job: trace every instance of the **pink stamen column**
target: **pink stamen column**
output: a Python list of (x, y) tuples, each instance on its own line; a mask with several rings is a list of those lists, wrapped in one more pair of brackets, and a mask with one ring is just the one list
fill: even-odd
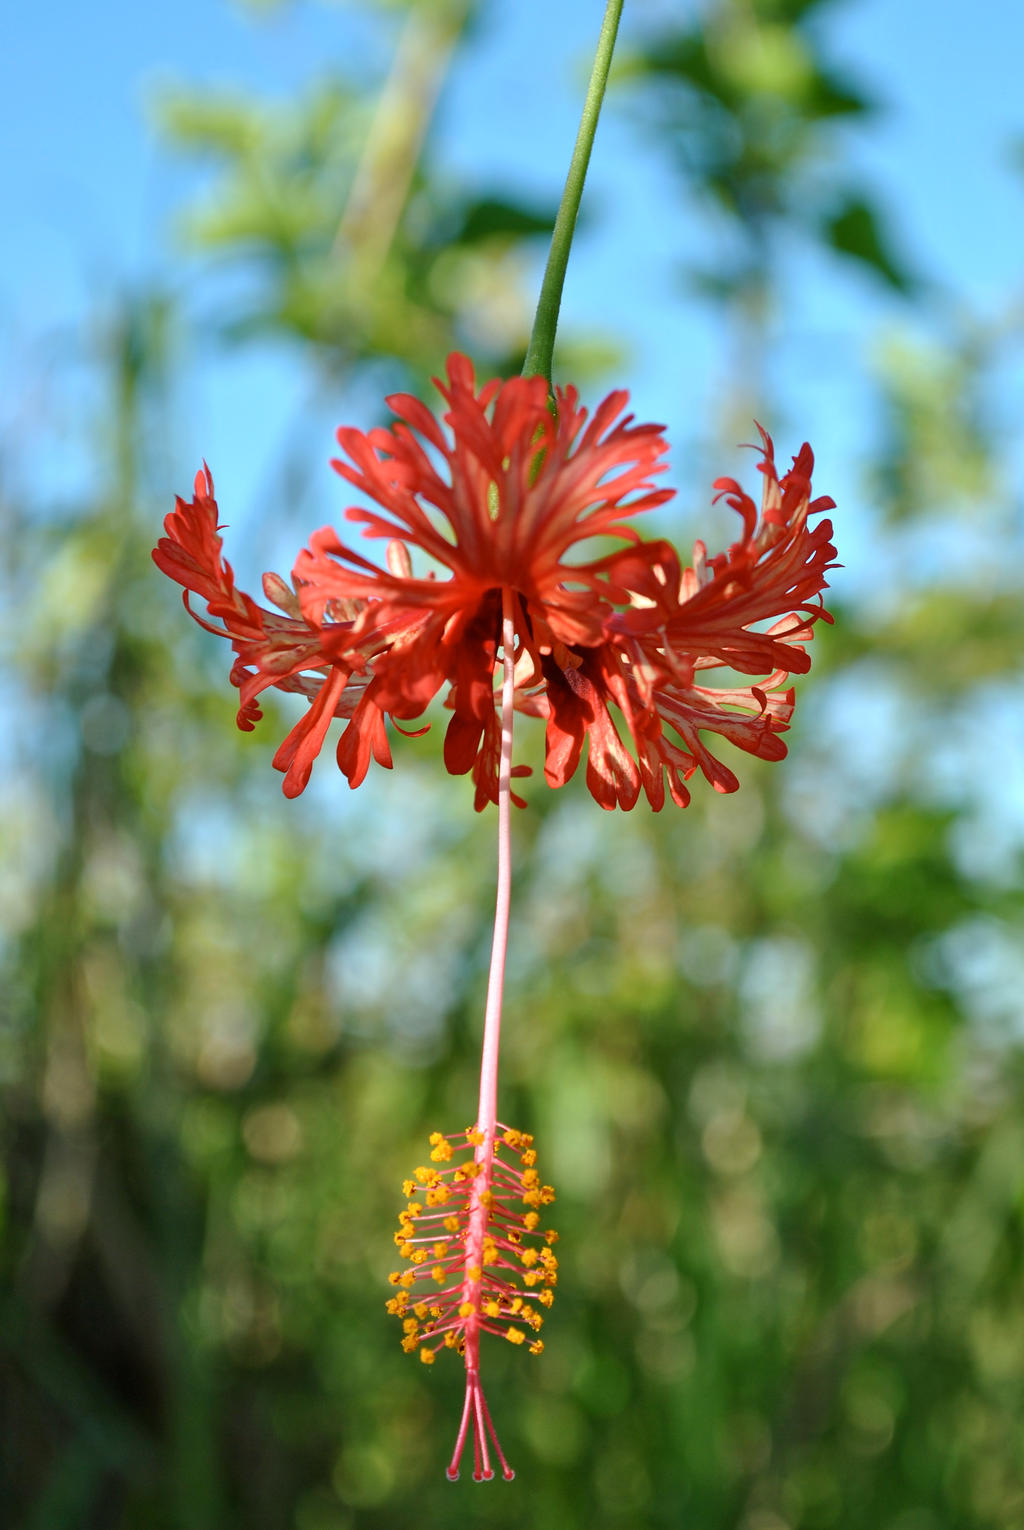
[[(500, 754), (498, 780), (498, 843), (496, 908), (484, 1022), (479, 1099), (476, 1129), (483, 1135), (474, 1157), (479, 1168), (473, 1183), (465, 1249), (467, 1277), (463, 1287), (463, 1301), (475, 1309), (465, 1323), (466, 1392), (463, 1413), (453, 1455), (446, 1472), (450, 1480), (458, 1478), (458, 1466), (471, 1422), (473, 1427), (475, 1480), (492, 1479), (487, 1437), (489, 1433), (506, 1481), (515, 1476), (503, 1453), (489, 1413), (479, 1377), (479, 1309), (484, 1239), (489, 1216), (497, 1116), (497, 1087), (504, 978), (511, 894), (511, 772), (514, 708), (515, 631), (513, 592), (506, 587), (502, 593), (502, 626), (503, 670)], [(478, 1271), (476, 1281), (468, 1277), (471, 1270)]]

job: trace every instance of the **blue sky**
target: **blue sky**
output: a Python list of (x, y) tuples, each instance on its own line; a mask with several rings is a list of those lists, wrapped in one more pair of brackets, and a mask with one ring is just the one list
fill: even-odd
[[(112, 0), (87, 8), (71, 0), (8, 8), (0, 73), (0, 179), (10, 229), (0, 267), (0, 321), (18, 337), (82, 313), (99, 285), (167, 269), (174, 256), (168, 230), (190, 184), (190, 171), (170, 162), (147, 121), (145, 102), (162, 79), (231, 84), (278, 96), (368, 45), (354, 8), (300, 2), (259, 25), (228, 0), (180, 0), (173, 8)], [(977, 0), (969, 15), (920, 0), (858, 0), (831, 8), (830, 48), (890, 109), (849, 144), (850, 155), (878, 185), (918, 266), (984, 306), (997, 305), (1019, 277), (1023, 179), (1011, 169), (1007, 145), (1024, 131), (1024, 110), (1016, 110), (1024, 15), (1001, 0)], [(600, 0), (559, 0), (557, 31), (542, 0), (492, 5), (473, 50), (473, 68), (460, 71), (443, 103), (438, 126), (451, 168), (482, 179), (493, 173), (548, 197), (559, 187), (576, 120), (579, 84), (602, 7)], [(584, 323), (595, 308), (638, 347), (644, 401), (677, 391), (684, 366), (662, 320), (671, 255), (695, 233), (658, 158), (612, 110), (604, 122), (592, 179), (592, 230), (577, 251), (566, 299), (567, 318)], [(868, 283), (852, 275), (832, 318), (860, 331), (866, 314), (886, 307)], [(693, 6), (633, 0), (625, 16), (689, 13)], [(538, 47), (539, 22), (551, 46)]]
[[(3, 303), (41, 322), (81, 301), (90, 270), (145, 272), (161, 259), (164, 234), (182, 178), (171, 171), (145, 119), (146, 96), (162, 78), (228, 83), (279, 95), (367, 43), (353, 8), (301, 3), (258, 25), (228, 0), (180, 0), (174, 7), (144, 6), (120, 0), (86, 8), (70, 0), (9, 8), (0, 71), (0, 179), (19, 234), (4, 252)], [(1007, 225), (1020, 214), (1021, 181), (1011, 173), (1006, 145), (1024, 132), (1024, 110), (1017, 109), (1024, 15), (1001, 0), (976, 0), (969, 16), (919, 0), (859, 0), (833, 6), (829, 29), (832, 48), (891, 107), (879, 127), (863, 135), (856, 156), (885, 186), (924, 265), (981, 298), (1003, 291), (1019, 270), (1019, 248)], [(514, 6), (494, 4), (474, 49), (474, 72), (462, 71), (442, 108), (450, 162), (482, 175), (494, 171), (547, 192), (558, 184), (577, 112), (575, 89), (595, 32), (601, 0), (560, 0), (558, 31), (550, 28), (551, 9), (539, 0), (521, 0)], [(598, 192), (622, 174), (631, 143), (606, 122), (595, 179)], [(635, 0), (633, 14), (690, 13), (694, 6)], [(626, 228), (601, 230), (608, 246), (627, 242)], [(538, 48), (538, 22), (544, 20), (551, 47)]]

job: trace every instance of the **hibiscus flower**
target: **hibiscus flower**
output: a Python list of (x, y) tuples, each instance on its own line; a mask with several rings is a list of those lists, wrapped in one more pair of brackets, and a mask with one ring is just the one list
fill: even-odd
[[(153, 558), (184, 590), (185, 605), (203, 626), (229, 639), (236, 656), (230, 678), (241, 694), (237, 725), (250, 730), (261, 715), (258, 698), (268, 686), (304, 694), (310, 705), (273, 756), (290, 797), (302, 792), (334, 718), (343, 720), (337, 762), (353, 788), (364, 781), (371, 759), (391, 767), (387, 727), (419, 718), (439, 693), (451, 713), (443, 746), (448, 771), (474, 777), (476, 808), (498, 803), (497, 897), (476, 1123), (463, 1133), (433, 1134), (431, 1158), (403, 1188), (409, 1197), (395, 1239), (410, 1267), (393, 1272), (389, 1310), (402, 1319), (404, 1347), (430, 1365), (442, 1348), (454, 1348), (465, 1360), (466, 1399), (448, 1474), (455, 1479), (466, 1443), (472, 1437), (475, 1478), (492, 1478), (491, 1446), (505, 1478), (513, 1476), (493, 1425), (480, 1378), (481, 1335), (491, 1334), (541, 1353), (540, 1330), (558, 1278), (552, 1231), (539, 1232), (539, 1210), (555, 1197), (540, 1181), (531, 1138), (497, 1121), (498, 1058), (511, 879), (509, 816), (512, 790), (514, 713), (545, 720), (545, 778), (555, 788), (572, 778), (587, 748), (586, 785), (602, 808), (633, 808), (642, 790), (652, 808), (690, 802), (687, 783), (698, 771), (720, 792), (735, 791), (738, 778), (716, 752), (720, 738), (761, 759), (781, 759), (793, 707), (789, 677), (809, 669), (808, 649), (834, 554), (829, 520), (811, 520), (833, 502), (811, 496), (812, 453), (806, 444), (780, 477), (771, 438), (761, 431), (761, 507), (732, 479), (719, 479), (714, 488), (740, 516), (740, 537), (712, 558), (699, 541), (686, 568), (667, 540), (641, 538), (632, 518), (666, 503), (673, 491), (654, 486), (667, 448), (661, 426), (634, 424), (624, 392), (612, 392), (589, 418), (572, 387), (550, 392), (541, 375), (477, 384), (470, 361), (456, 353), (438, 386), (446, 405), (442, 420), (408, 394), (391, 397), (394, 427), (337, 432), (344, 456), (333, 465), (370, 503), (345, 512), (370, 537), (388, 540), (383, 567), (323, 528), (297, 559), (290, 586), (273, 573), (263, 577), (271, 612), (237, 589), (222, 546), (210, 471), (197, 475), (192, 503), (178, 499)], [(206, 601), (208, 620), (191, 610), (190, 593)]]

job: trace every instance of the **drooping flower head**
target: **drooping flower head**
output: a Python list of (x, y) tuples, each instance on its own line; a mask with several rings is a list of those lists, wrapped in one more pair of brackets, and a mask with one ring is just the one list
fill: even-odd
[(811, 636), (834, 552), (829, 521), (809, 522), (833, 501), (811, 498), (812, 453), (806, 444), (781, 478), (770, 439), (763, 431), (761, 510), (732, 478), (714, 486), (741, 517), (741, 536), (726, 552), (710, 558), (700, 541), (687, 568), (667, 541), (642, 539), (631, 518), (664, 503), (674, 491), (653, 487), (667, 447), (662, 429), (624, 416), (628, 394), (612, 392), (589, 418), (574, 388), (559, 389), (553, 402), (540, 376), (477, 384), (470, 361), (456, 353), (438, 387), (447, 407), (441, 421), (411, 395), (392, 396), (396, 425), (367, 432), (342, 427), (336, 469), (376, 507), (350, 507), (346, 517), (388, 544), (384, 568), (323, 528), (296, 561), (291, 589), (275, 575), (265, 576), (264, 590), (285, 616), (266, 611), (235, 589), (230, 566), (222, 562), (211, 479), (200, 474), (191, 506), (179, 500), (154, 557), (170, 577), (207, 601), (238, 656), (231, 676), (242, 695), (239, 725), (248, 728), (260, 714), (254, 698), (267, 686), (303, 691), (312, 704), (273, 758), (290, 796), (302, 791), (334, 716), (345, 720), (337, 762), (353, 787), (365, 778), (371, 759), (391, 767), (386, 721), (416, 720), (439, 693), (450, 712), (443, 754), (449, 772), (473, 774), (477, 808), (496, 799), (500, 728), (495, 696), (503, 594), (512, 596), (516, 635), (515, 709), (546, 720), (545, 779), (559, 787), (574, 774), (588, 746), (587, 785), (603, 808), (632, 808), (643, 790), (652, 808), (690, 801), (686, 782), (699, 769), (718, 791), (735, 791), (738, 781), (707, 740), (715, 734), (758, 758), (781, 759), (794, 701), (788, 676), (806, 671)]
[(539, 1179), (530, 1138), (497, 1122), (497, 1067), (510, 880), (508, 823), (512, 750), (515, 711), (546, 721), (545, 778), (554, 787), (569, 781), (587, 750), (586, 785), (602, 808), (633, 808), (642, 790), (653, 809), (689, 802), (687, 782), (698, 770), (721, 793), (736, 790), (738, 779), (716, 753), (716, 736), (761, 759), (780, 759), (793, 707), (789, 676), (808, 670), (810, 641), (834, 552), (829, 521), (810, 522), (833, 501), (811, 496), (812, 453), (806, 444), (780, 477), (771, 439), (762, 431), (760, 509), (732, 478), (714, 486), (741, 518), (740, 537), (712, 558), (699, 541), (686, 568), (668, 541), (641, 538), (632, 518), (665, 503), (672, 491), (654, 486), (667, 448), (661, 426), (634, 424), (624, 392), (612, 393), (589, 418), (572, 387), (550, 394), (541, 376), (478, 384), (468, 359), (454, 354), (439, 390), (447, 406), (441, 419), (407, 394), (388, 400), (398, 419), (391, 429), (340, 430), (337, 469), (370, 503), (345, 512), (372, 539), (387, 539), (384, 567), (323, 528), (296, 561), (290, 586), (273, 573), (263, 578), (270, 611), (237, 589), (222, 549), (211, 475), (198, 474), (191, 504), (179, 499), (153, 557), (163, 571), (208, 606), (201, 625), (229, 639), (236, 657), (230, 676), (240, 695), (238, 726), (250, 730), (261, 715), (258, 698), (269, 687), (302, 693), (310, 704), (273, 757), (290, 797), (302, 792), (334, 718), (342, 720), (337, 762), (353, 787), (363, 782), (371, 760), (391, 767), (388, 727), (419, 719), (438, 694), (450, 712), (443, 752), (449, 772), (473, 774), (476, 807), (499, 803), (498, 891), (476, 1125), (463, 1134), (432, 1137), (431, 1164), (415, 1171), (396, 1239), (409, 1267), (393, 1274), (389, 1309), (403, 1320), (404, 1346), (430, 1364), (443, 1346), (457, 1349), (467, 1367), (464, 1410), (448, 1475), (454, 1478), (471, 1432), (477, 1479), (492, 1478), (491, 1445), (506, 1479), (512, 1475), (491, 1420), (479, 1375), (481, 1337), (491, 1333), (540, 1353), (541, 1306), (550, 1306), (557, 1277), (552, 1233), (539, 1234), (539, 1211), (554, 1195)]

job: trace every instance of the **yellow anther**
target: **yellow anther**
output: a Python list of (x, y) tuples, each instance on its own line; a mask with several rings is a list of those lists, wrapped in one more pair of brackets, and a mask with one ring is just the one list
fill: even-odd
[(543, 1353), (544, 1347), (543, 1340), (537, 1339), (529, 1345), (529, 1353), (536, 1355)]
[(421, 1264), (427, 1261), (430, 1256), (426, 1249), (420, 1248), (413, 1250), (409, 1257), (414, 1264)]
[(539, 1185), (539, 1173), (534, 1169), (526, 1169), (522, 1176), (522, 1183), (525, 1188), (532, 1188)]
[(407, 1258), (412, 1257), (414, 1251), (414, 1245), (408, 1241), (404, 1241), (400, 1244), (399, 1251), (402, 1257)]
[(439, 1133), (434, 1132), (430, 1138), (432, 1149), (430, 1156), (433, 1162), (447, 1162), (452, 1158), (453, 1152), (452, 1145)]
[(529, 1248), (520, 1249), (519, 1257), (524, 1267), (531, 1268), (537, 1264), (538, 1258), (538, 1252), (533, 1248)]
[(495, 1318), (500, 1315), (500, 1306), (497, 1300), (493, 1299), (484, 1302), (482, 1306), (482, 1310), (484, 1314), (490, 1317)]
[(443, 1284), (446, 1278), (446, 1273), (442, 1266), (436, 1266), (430, 1273), (433, 1279), (439, 1284)]
[(522, 1235), (518, 1228), (509, 1228), (507, 1231), (507, 1241), (517, 1247), (521, 1242)]
[(550, 1245), (558, 1241), (559, 1235), (555, 1229), (548, 1229), (545, 1233), (546, 1242)]
[(490, 1191), (486, 1190), (479, 1193), (479, 1203), (489, 1210), (492, 1208), (495, 1202), (495, 1195)]
[(468, 1144), (475, 1147), (483, 1144), (484, 1140), (484, 1133), (474, 1128), (466, 1130), (466, 1139)]
[(433, 1257), (437, 1260), (441, 1260), (446, 1256), (448, 1249), (448, 1244), (444, 1242), (438, 1242), (433, 1245)]
[(426, 1317), (428, 1313), (428, 1309), (427, 1304), (421, 1300), (415, 1303), (413, 1307), (413, 1311), (418, 1318), (422, 1319)]
[(435, 1360), (435, 1355), (434, 1351), (428, 1348), (421, 1348), (420, 1353), (420, 1359), (423, 1364), (433, 1364)]
[(543, 1185), (541, 1192), (541, 1204), (548, 1205), (555, 1201), (556, 1195), (553, 1186), (549, 1185)]
[(549, 1308), (553, 1305), (554, 1294), (551, 1289), (545, 1288), (538, 1293), (537, 1299), (544, 1305)]
[(419, 1326), (417, 1319), (414, 1317), (406, 1317), (403, 1322), (403, 1329), (405, 1333), (417, 1333)]
[(548, 1286), (556, 1286), (558, 1279), (557, 1272), (553, 1270), (546, 1270), (544, 1276), (544, 1283)]
[(466, 1274), (466, 1278), (471, 1282), (475, 1283), (480, 1281), (482, 1273), (481, 1267), (477, 1266), (467, 1267)]
[(465, 1318), (473, 1315), (476, 1311), (474, 1303), (467, 1301), (461, 1304), (459, 1308), (459, 1316)]
[(398, 1283), (404, 1287), (408, 1288), (414, 1284), (416, 1276), (414, 1270), (407, 1270), (400, 1275)]
[(404, 1352), (409, 1353), (413, 1352), (417, 1347), (419, 1343), (419, 1337), (415, 1334), (407, 1334), (401, 1342), (401, 1346)]
[(518, 1131), (514, 1129), (508, 1129), (503, 1135), (501, 1140), (508, 1146), (514, 1150), (521, 1145), (522, 1138), (522, 1134)]
[(532, 1207), (537, 1207), (542, 1204), (542, 1195), (540, 1189), (529, 1189), (521, 1197), (523, 1203)]
[(400, 1247), (407, 1241), (407, 1235), (404, 1229), (399, 1229), (393, 1236), (393, 1240), (396, 1246)]
[(516, 1345), (521, 1345), (525, 1339), (525, 1335), (522, 1330), (510, 1326), (506, 1331), (505, 1336), (510, 1342)]
[(533, 1149), (529, 1149), (521, 1155), (521, 1162), (526, 1168), (531, 1168), (536, 1164), (537, 1158), (537, 1152)]
[(388, 1279), (391, 1284), (396, 1285), (400, 1284), (402, 1280), (402, 1271), (394, 1271), (389, 1273)]
[(454, 1348), (457, 1343), (457, 1336), (454, 1330), (449, 1330), (445, 1333), (444, 1340), (445, 1345), (449, 1348)]
[(524, 1227), (529, 1231), (534, 1231), (537, 1227), (540, 1219), (538, 1213), (531, 1211), (524, 1215), (523, 1219)]
[(416, 1185), (414, 1180), (406, 1178), (402, 1183), (402, 1192), (404, 1196), (408, 1197), (416, 1194)]
[(524, 1149), (528, 1149), (532, 1146), (534, 1139), (532, 1134), (522, 1132), (524, 1133), (520, 1133), (520, 1141), (519, 1145)]
[(542, 1270), (534, 1269), (527, 1269), (524, 1274), (523, 1278), (525, 1286), (532, 1287), (540, 1283), (543, 1278)]
[(444, 1205), (449, 1199), (449, 1192), (447, 1187), (443, 1183), (437, 1185), (426, 1192), (425, 1200), (428, 1206)]
[(429, 1309), (430, 1316), (435, 1319), (441, 1317), (443, 1313), (443, 1308), (439, 1306), (431, 1306)]
[(409, 1216), (414, 1218), (422, 1212), (423, 1208), (421, 1204), (415, 1200), (410, 1200), (407, 1205), (406, 1209)]
[(534, 1309), (524, 1308), (522, 1315), (525, 1322), (535, 1331), (539, 1331), (543, 1323), (543, 1318), (541, 1314)]
[(497, 1248), (493, 1241), (485, 1239), (482, 1249), (482, 1260), (485, 1265), (488, 1265), (496, 1263), (498, 1256)]
[(459, 1219), (455, 1216), (449, 1216), (444, 1219), (443, 1225), (447, 1231), (454, 1234), (459, 1231)]
[(425, 1185), (431, 1182), (437, 1176), (437, 1171), (425, 1166), (418, 1166), (414, 1171), (415, 1179), (421, 1184)]
[(549, 1269), (557, 1269), (558, 1265), (558, 1261), (557, 1257), (547, 1246), (539, 1250), (539, 1257), (542, 1264)]

